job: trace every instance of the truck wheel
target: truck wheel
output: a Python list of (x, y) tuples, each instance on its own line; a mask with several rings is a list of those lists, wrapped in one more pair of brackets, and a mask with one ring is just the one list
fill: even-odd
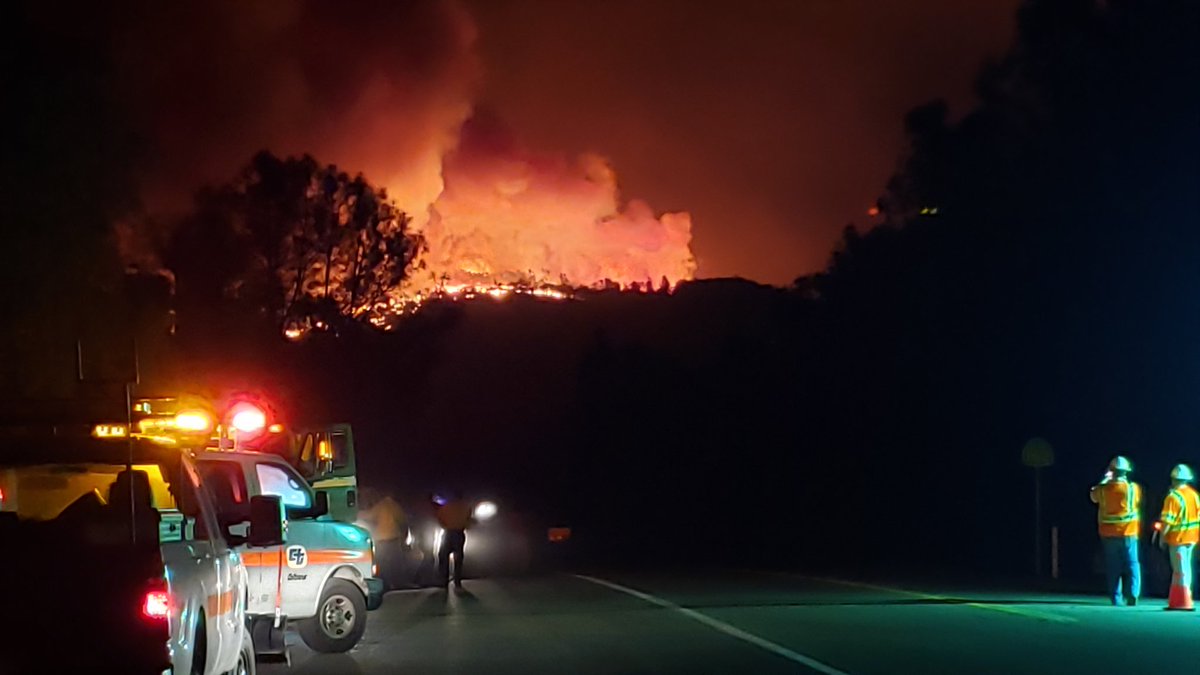
[(192, 675), (205, 675), (206, 668), (207, 648), (207, 637), (205, 619), (203, 611), (201, 611), (198, 616), (193, 639), (193, 647), (191, 671)]
[(366, 627), (366, 603), (362, 591), (352, 583), (341, 579), (331, 579), (326, 585), (319, 601), (317, 613), (314, 617), (297, 622), (298, 630), (305, 644), (315, 651), (326, 653), (338, 653), (347, 651), (361, 639)]
[(236, 666), (230, 675), (256, 675), (256, 666), (255, 653), (251, 637), (248, 630), (246, 631)]

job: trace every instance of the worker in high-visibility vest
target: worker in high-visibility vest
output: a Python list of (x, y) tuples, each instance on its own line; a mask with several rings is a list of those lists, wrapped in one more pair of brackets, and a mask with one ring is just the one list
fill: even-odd
[(444, 588), (448, 587), (450, 576), (450, 557), (454, 557), (454, 583), (457, 588), (462, 588), (464, 553), (466, 539), (465, 532), (474, 522), (472, 507), (456, 493), (452, 493), (448, 500), (440, 500), (435, 516), (444, 533), (438, 555), (440, 585)]
[(1179, 464), (1171, 472), (1172, 488), (1165, 499), (1160, 516), (1161, 531), (1156, 534), (1162, 544), (1168, 547), (1172, 569), (1172, 579), (1167, 609), (1178, 610), (1193, 610), (1192, 586), (1193, 580), (1193, 554), (1196, 546), (1200, 541), (1200, 494), (1189, 483), (1194, 480), (1194, 474), (1188, 465)]
[(1097, 517), (1099, 533), (1105, 554), (1107, 577), (1107, 588), (1111, 601), (1115, 606), (1136, 605), (1140, 595), (1141, 575), (1139, 556), (1140, 510), (1142, 495), (1141, 487), (1129, 479), (1133, 466), (1127, 458), (1119, 456), (1111, 460), (1107, 473), (1099, 484), (1091, 488), (1090, 497), (1092, 502), (1098, 505)]
[(366, 523), (376, 547), (375, 558), (379, 575), (390, 588), (400, 587), (405, 576), (404, 571), (405, 556), (404, 545), (409, 532), (406, 514), (401, 506), (388, 493), (379, 498), (378, 493), (370, 494), (371, 499), (364, 499), (360, 491), (360, 520)]

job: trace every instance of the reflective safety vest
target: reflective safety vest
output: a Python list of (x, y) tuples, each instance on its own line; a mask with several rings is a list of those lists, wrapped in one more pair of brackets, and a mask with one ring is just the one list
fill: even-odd
[(377, 542), (397, 540), (407, 533), (405, 513), (398, 503), (390, 496), (385, 496), (371, 507), (360, 512), (360, 518), (372, 525), (371, 531), (373, 539)]
[(1139, 485), (1123, 479), (1116, 479), (1092, 488), (1092, 500), (1099, 505), (1097, 516), (1100, 537), (1138, 537), (1140, 529), (1140, 511), (1142, 491)]
[(1164, 539), (1167, 544), (1175, 546), (1200, 543), (1200, 494), (1188, 484), (1171, 491), (1164, 501), (1160, 519), (1167, 528)]
[(466, 530), (472, 523), (472, 506), (460, 500), (453, 500), (437, 509), (436, 518), (444, 530)]

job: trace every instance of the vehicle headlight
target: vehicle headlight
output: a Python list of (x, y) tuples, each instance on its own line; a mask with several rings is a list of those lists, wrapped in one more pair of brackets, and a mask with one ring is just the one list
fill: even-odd
[(497, 512), (497, 507), (494, 502), (484, 501), (476, 505), (473, 511), (474, 518), (480, 521), (485, 521), (495, 516)]

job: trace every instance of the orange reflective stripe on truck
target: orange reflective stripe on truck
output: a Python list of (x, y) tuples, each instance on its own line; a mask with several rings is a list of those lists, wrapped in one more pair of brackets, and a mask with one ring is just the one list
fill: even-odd
[(235, 595), (233, 589), (223, 593), (208, 595), (206, 599), (206, 614), (211, 617), (219, 616), (224, 614), (233, 610), (235, 599)]
[[(369, 551), (342, 549), (308, 549), (305, 566), (314, 565), (361, 562), (367, 560), (370, 555)], [(283, 551), (268, 551), (266, 552), (248, 552), (242, 554), (243, 564), (247, 567), (274, 567), (281, 564)]]
[(243, 565), (248, 568), (253, 567), (262, 567), (266, 566), (275, 567), (282, 563), (282, 551), (277, 551), (254, 552), (247, 552), (241, 554)]
[(360, 562), (367, 559), (369, 555), (369, 551), (364, 551), (340, 549), (329, 549), (323, 550), (308, 551), (308, 563), (311, 565)]

